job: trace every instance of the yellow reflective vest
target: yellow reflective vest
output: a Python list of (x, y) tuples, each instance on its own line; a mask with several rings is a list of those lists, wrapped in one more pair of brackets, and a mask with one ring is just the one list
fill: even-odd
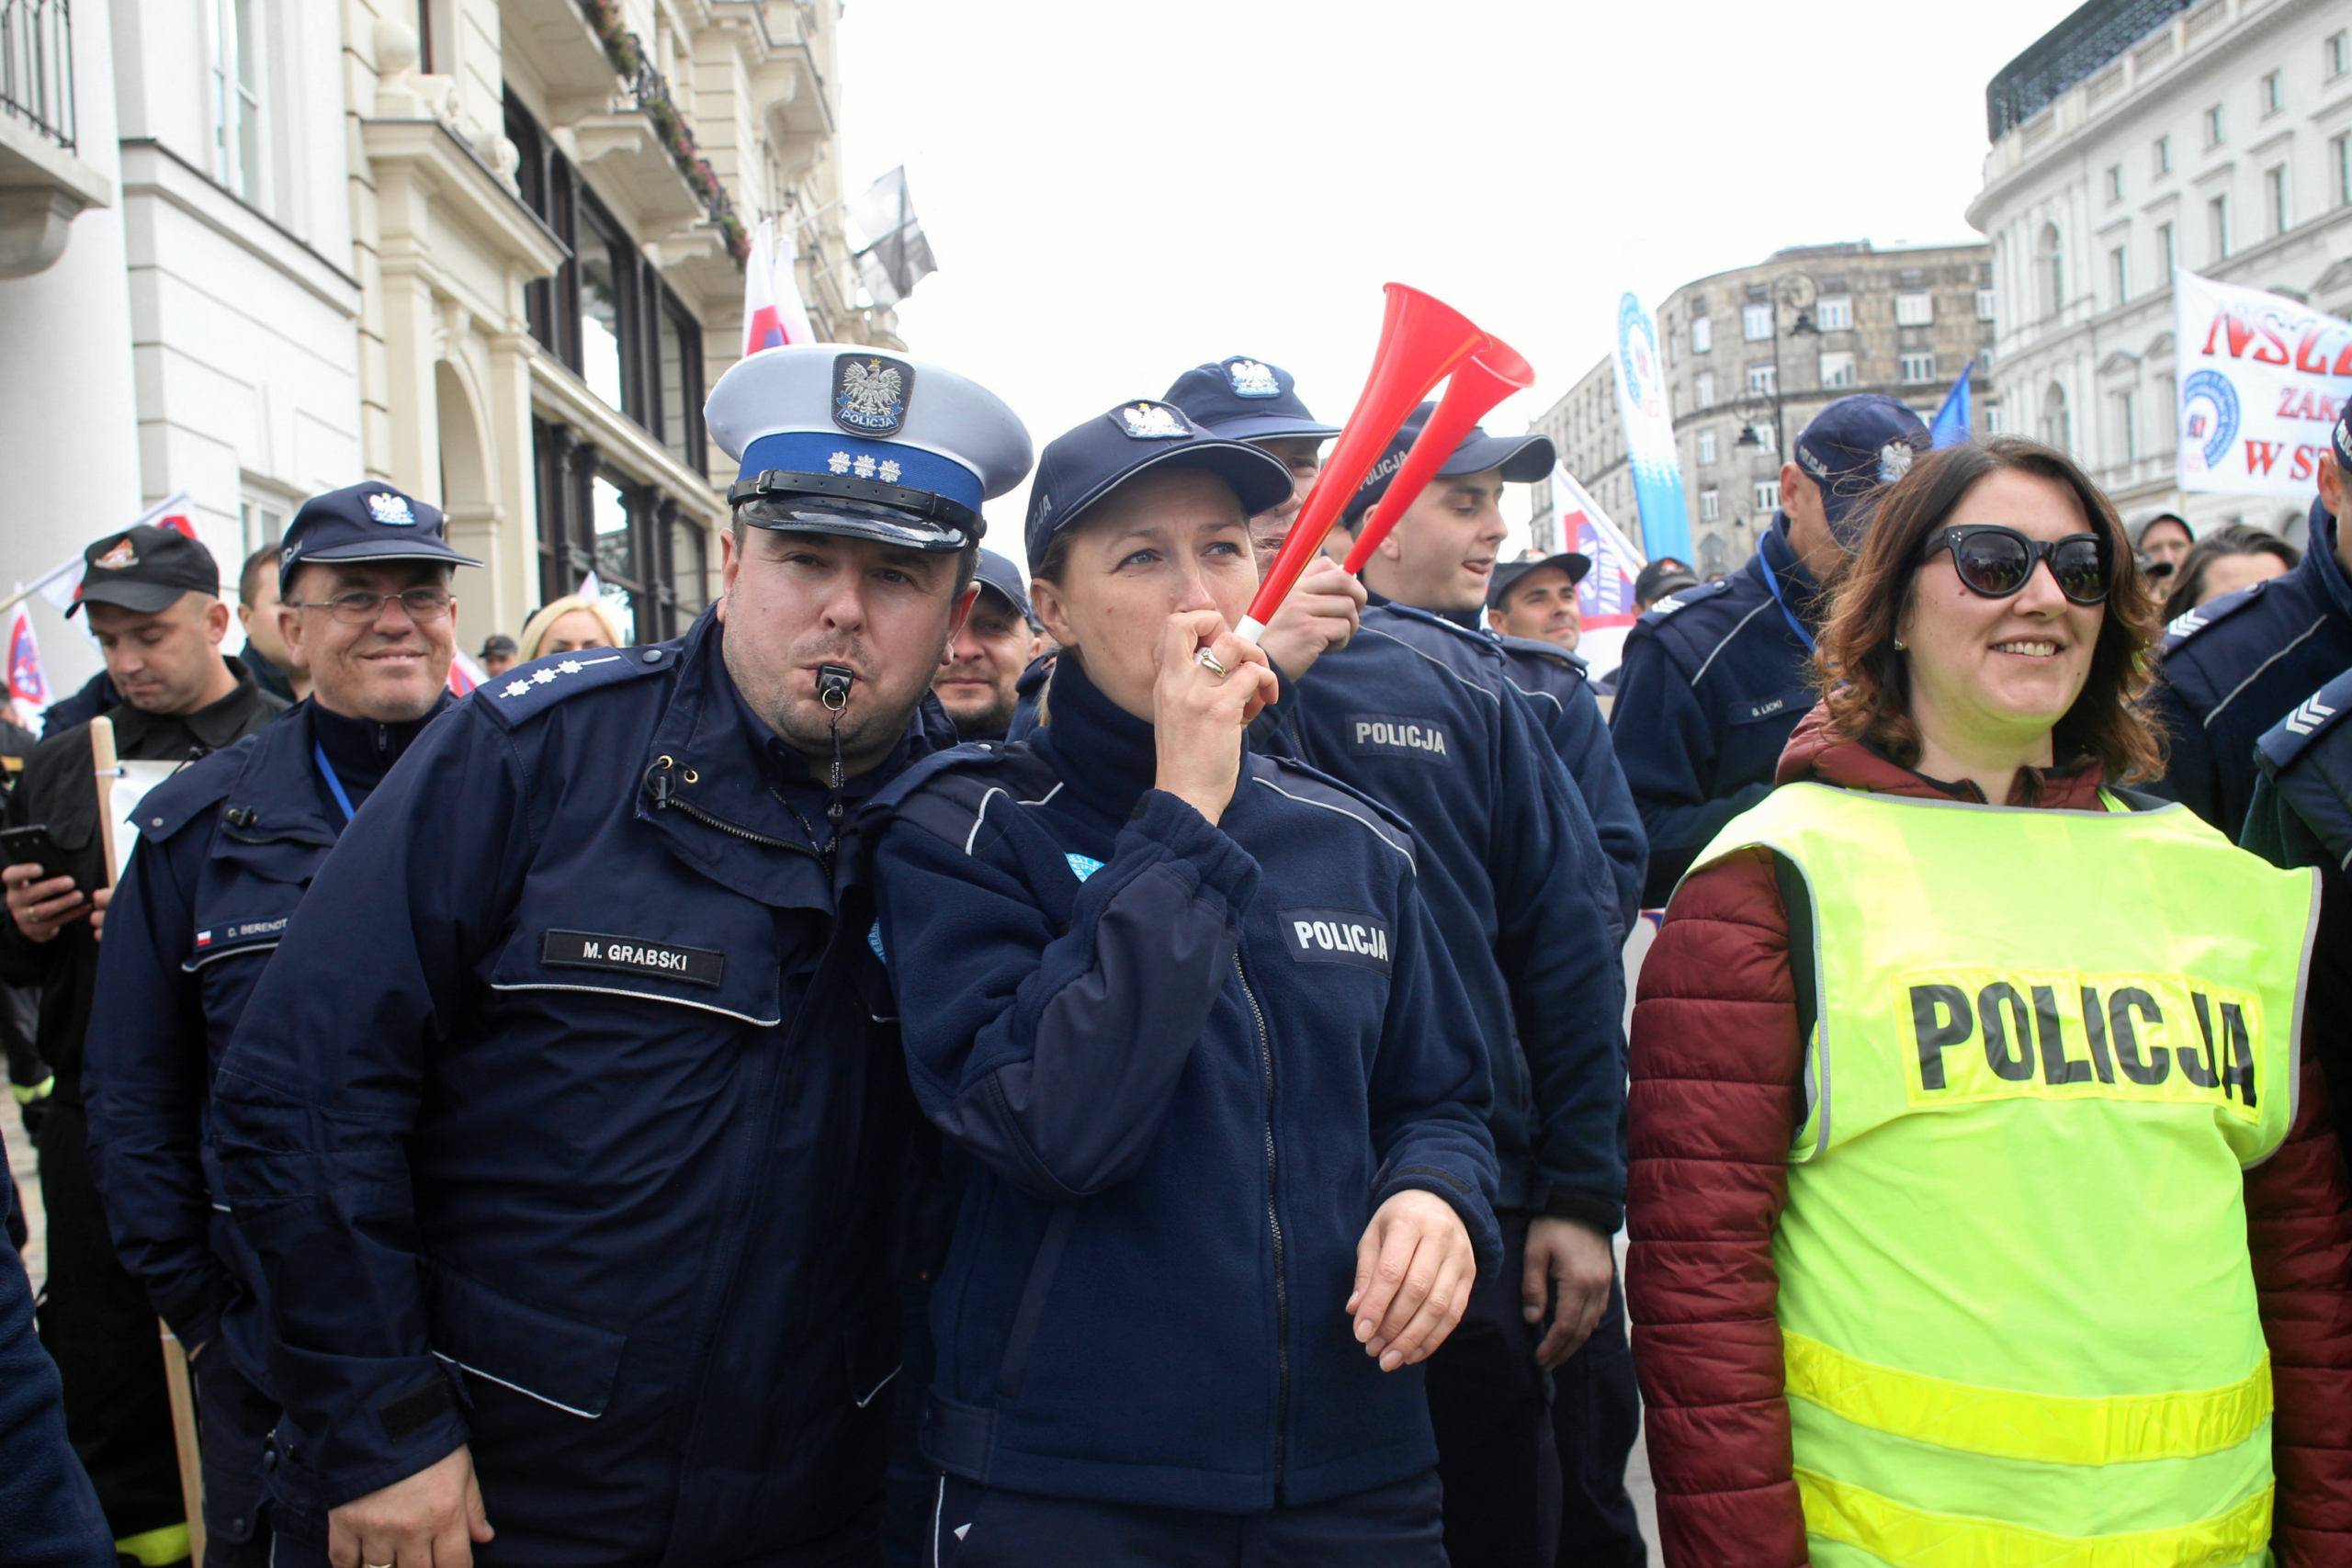
[(2280, 872), (2236, 848), (2186, 809), (2077, 811), (1979, 807), (1801, 784), (1784, 785), (1726, 827), (1693, 869), (1750, 846), (1770, 848), (1803, 883), (1790, 910), (1793, 977), (1806, 1016), (1805, 1102), (1774, 1248), (1797, 1481), (1816, 1568), (2233, 1568), (2267, 1562), (2272, 1504), (2270, 1371), (2248, 1252), (2243, 1171), (2278, 1148), (2294, 1117), (2303, 990), (2318, 902), (2313, 874)]

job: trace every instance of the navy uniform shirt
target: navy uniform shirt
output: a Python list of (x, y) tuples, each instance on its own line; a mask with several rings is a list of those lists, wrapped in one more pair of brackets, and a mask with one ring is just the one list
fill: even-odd
[(109, 907), (84, 1059), (92, 1160), (119, 1256), (184, 1345), (203, 1346), (218, 1336), (247, 1381), (266, 1389), (267, 1331), (252, 1288), (257, 1274), (233, 1227), (213, 1206), (218, 1187), (202, 1156), (210, 1081), (253, 988), (345, 820), (314, 756), (322, 750), (356, 808), (428, 722), (451, 704), (446, 694), (424, 719), (381, 725), (326, 713), (305, 702), (277, 723), (197, 762), (146, 795), (137, 822), (141, 841)]
[(1609, 725), (1618, 757), (1649, 839), (1644, 907), (1662, 907), (1698, 854), (1731, 819), (1770, 793), (1781, 750), (1815, 700), (1812, 660), (1817, 586), (1788, 542), (1785, 514), (1779, 514), (1748, 562), (1722, 581), (1682, 591), (1641, 617), (1626, 638)]
[[(406, 1476), (468, 1442), (501, 1547), (542, 1562), (732, 1563), (861, 1536), (877, 1506), (899, 1307), (886, 1265), (909, 1106), (882, 973), (866, 944), (861, 852), (854, 836), (825, 858), (822, 795), (735, 694), (714, 611), (673, 643), (550, 657), (489, 682), (431, 728), (334, 845), (255, 989), (216, 1080), (213, 1140), (224, 1197), (262, 1268), (273, 1337), (272, 1391), (284, 1406), (276, 1485), (313, 1514)], [(944, 714), (926, 701), (899, 758), (951, 740)]]
[(2295, 706), (2352, 663), (2352, 589), (2335, 554), (2336, 521), (2313, 503), (2308, 549), (2301, 564), (2286, 573), (2191, 610), (2171, 623), (2164, 648), (2160, 681), (2151, 701), (2169, 735), (2170, 758), (2161, 790), (2233, 838), (2245, 824), (2256, 777), (2256, 747), (2260, 738)]
[(1503, 650), (1492, 639), (1419, 609), (1386, 604), (1369, 606), (1351, 644), (1321, 657), (1252, 728), (1252, 745), (1309, 763), (1405, 818), (1424, 847), (1419, 879), (1463, 987), (1462, 1008), (1489, 1052), (1489, 1125), (1501, 1168), (1500, 1206), (1546, 1210), (1612, 1232), (1622, 1221), (1625, 1089), (1622, 1021), (1623, 969), (1614, 931), (1615, 890), (1590, 818), (1530, 702), (1512, 685)]
[(1495, 637), (1506, 654), (1511, 682), (1537, 711), (1589, 813), (1616, 885), (1621, 937), (1638, 916), (1648, 859), (1647, 836), (1581, 658), (1554, 642), (1513, 637)]
[(1393, 817), (1311, 769), (1245, 752), (1233, 797), (1216, 824), (1154, 784), (1152, 727), (1118, 708), (1067, 658), (1054, 674), (1046, 722), (1012, 748), (967, 747), (914, 770), (881, 801), (893, 810), (876, 853), (880, 942), (893, 968), (917, 1098), (973, 1167), (949, 1263), (933, 1300), (939, 1370), (922, 1435), (933, 1463), (992, 1485), (1059, 1496), (1237, 1512), (1329, 1501), (1427, 1472), (1436, 1457), (1419, 1372), (1383, 1374), (1354, 1342), (1343, 1307), (1361, 1232), (1379, 1203), (1407, 1188), (1432, 1191), (1459, 1213), (1484, 1269), (1498, 1265), (1494, 1154), (1480, 1118), (1486, 1064), (1466, 1032), (1446, 1026), (1458, 997), (1442, 942), (1418, 892), (1414, 836)]
[[(20, 1259), (0, 1257), (0, 1540), (6, 1562), (30, 1568), (117, 1568), (119, 1560), (94, 1488), (67, 1436), (59, 1371), (36, 1333), (33, 1292)], [(13, 1237), (20, 1228), (15, 1183), (0, 1174), (0, 1220)], [(5, 1140), (0, 1140), (0, 1166), (6, 1163)]]

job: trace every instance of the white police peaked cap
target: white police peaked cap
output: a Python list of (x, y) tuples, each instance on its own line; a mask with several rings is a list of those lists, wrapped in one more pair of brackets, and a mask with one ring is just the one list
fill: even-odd
[(712, 389), (705, 409), (707, 432), (741, 468), (729, 499), (748, 525), (776, 530), (848, 535), (932, 551), (957, 551), (982, 535), (981, 503), (1017, 486), (1032, 468), (1033, 447), (1026, 430), (1006, 403), (982, 387), (941, 367), (848, 344), (788, 345), (754, 354), (731, 367)]

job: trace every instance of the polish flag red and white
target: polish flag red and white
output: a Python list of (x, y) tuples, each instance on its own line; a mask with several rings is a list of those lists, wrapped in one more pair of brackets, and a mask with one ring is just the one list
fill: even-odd
[(488, 679), (486, 671), (472, 659), (460, 650), (454, 653), (447, 679), (447, 689), (456, 696), (465, 697)]
[(747, 356), (764, 349), (815, 342), (815, 333), (797, 287), (793, 247), (781, 232), (775, 217), (763, 219), (755, 229), (745, 270), (743, 354)]
[(1639, 617), (1634, 593), (1635, 581), (1646, 560), (1564, 467), (1555, 465), (1551, 477), (1552, 507), (1558, 523), (1562, 547), (1584, 554), (1593, 562), (1591, 570), (1577, 588), (1582, 633), (1576, 650), (1587, 660), (1592, 678), (1601, 679), (1618, 666), (1626, 632)]

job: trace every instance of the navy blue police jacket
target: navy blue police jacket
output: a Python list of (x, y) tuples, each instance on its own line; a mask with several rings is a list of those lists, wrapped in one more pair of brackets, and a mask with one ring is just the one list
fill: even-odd
[[(36, 1332), (33, 1291), (22, 1262), (12, 1255), (0, 1259), (0, 1559), (17, 1568), (118, 1568), (112, 1538), (90, 1481), (67, 1436), (60, 1373)], [(13, 1237), (21, 1226), (15, 1183), (0, 1174), (0, 1223)], [(6, 1164), (5, 1139), (0, 1139), (0, 1168)]]
[[(346, 755), (338, 778), (360, 803), (393, 761), (452, 700), (444, 695), (425, 719), (394, 726), (324, 716), (308, 701), (264, 729), (184, 769), (143, 796), (136, 824), (141, 840), (108, 908), (84, 1066), (92, 1162), (119, 1258), (185, 1346), (204, 1346), (218, 1337), (248, 1382), (266, 1390), (268, 1331), (254, 1291), (258, 1269), (225, 1212), (214, 1205), (220, 1185), (204, 1155), (210, 1083), (253, 988), (344, 822), (313, 758), (327, 728)], [(365, 750), (356, 763), (341, 742), (347, 735)]]
[[(820, 859), (807, 822), (824, 823), (824, 798), (743, 705), (720, 661), (721, 626), (707, 611), (682, 639), (640, 649), (578, 651), (508, 671), (433, 725), (330, 852), (254, 990), (216, 1080), (212, 1142), (225, 1199), (262, 1269), (281, 1424), (274, 1484), (288, 1503), (314, 1513), (390, 1483), (469, 1442), (503, 1562), (752, 1564), (869, 1530), (880, 1492), (899, 1322), (888, 1265), (893, 1190), (911, 1116), (880, 966), (868, 950), (855, 840)], [(916, 754), (953, 743), (944, 715), (928, 701), (890, 762), (852, 783), (869, 790)]]
[(1622, 1223), (1624, 1187), (1623, 979), (1611, 877), (1590, 818), (1531, 704), (1512, 686), (1502, 650), (1493, 640), (1408, 605), (1371, 604), (1348, 647), (1323, 655), (1252, 727), (1251, 744), (1328, 773), (1406, 819), (1421, 845), (1420, 888), (1444, 940), (1461, 992), (1453, 1011), (1474, 1030), (1488, 1062), (1488, 1122), (1500, 1168), (1498, 1206), (1577, 1217), (1609, 1234)]
[(1616, 751), (1649, 839), (1644, 907), (1663, 907), (1690, 864), (1726, 823), (1770, 792), (1781, 752), (1815, 700), (1811, 663), (1817, 586), (1788, 541), (1786, 514), (1778, 513), (1753, 557), (1722, 581), (1681, 591), (1641, 617), (1627, 635), (1609, 724)]
[(1647, 837), (1581, 657), (1552, 642), (1487, 633), (1504, 650), (1510, 680), (1538, 714), (1586, 807), (1612, 874), (1617, 896), (1620, 940), (1638, 917), (1648, 856)]
[(1444, 945), (1416, 890), (1414, 836), (1395, 818), (1310, 769), (1245, 753), (1233, 799), (1214, 826), (1179, 797), (1156, 790), (1153, 730), (1113, 704), (1065, 657), (1051, 682), (1047, 722), (1011, 748), (970, 747), (917, 767), (876, 802), (894, 814), (875, 852), (880, 945), (888, 955), (916, 1100), (972, 1165), (947, 1265), (932, 1301), (939, 1368), (922, 1437), (933, 1462), (992, 1486), (1070, 1497), (1234, 1512), (1326, 1501), (1426, 1472), (1437, 1458), (1419, 1368), (1383, 1374), (1354, 1339), (1348, 1313), (1358, 1239), (1379, 1203), (1407, 1188), (1435, 1192), (1463, 1218), (1484, 1269), (1498, 1267), (1494, 1155), (1481, 1121), (1482, 1062), (1451, 1017), (1455, 1002)]
[(2156, 788), (2233, 838), (2245, 824), (2257, 773), (2255, 748), (2267, 730), (2352, 662), (2352, 589), (2335, 554), (2336, 522), (2315, 502), (2310, 518), (2309, 545), (2301, 563), (2286, 573), (2206, 604), (2175, 619), (2168, 628), (2152, 705), (2169, 735), (2167, 774)]

